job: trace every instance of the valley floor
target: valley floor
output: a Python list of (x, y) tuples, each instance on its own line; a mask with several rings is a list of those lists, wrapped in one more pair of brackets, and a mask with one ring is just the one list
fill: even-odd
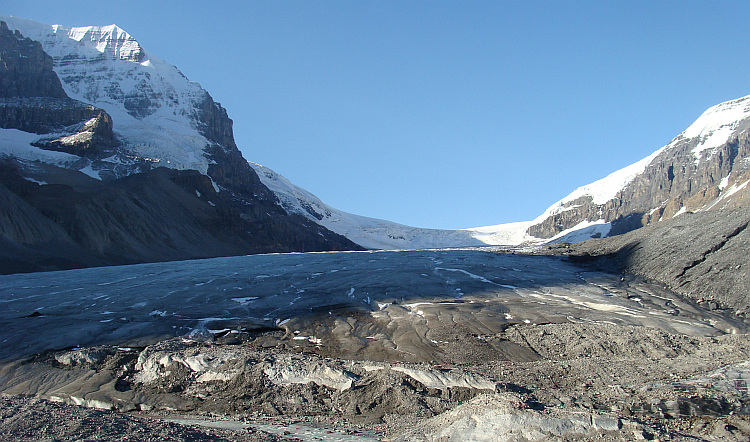
[[(332, 440), (560, 440), (747, 440), (750, 435), (750, 341), (744, 320), (721, 309), (708, 309), (641, 278), (583, 267), (560, 257), (501, 254), (487, 250), (434, 250), (430, 251), (270, 255), (0, 277), (5, 326), (1, 348), (0, 389), (4, 394), (0, 438), (27, 440), (77, 438), (100, 440), (276, 440), (293, 437)], [(214, 425), (223, 420), (234, 421), (234, 431), (182, 424), (200, 422)], [(112, 411), (79, 408), (67, 404), (79, 404)], [(324, 426), (314, 435), (304, 428)]]

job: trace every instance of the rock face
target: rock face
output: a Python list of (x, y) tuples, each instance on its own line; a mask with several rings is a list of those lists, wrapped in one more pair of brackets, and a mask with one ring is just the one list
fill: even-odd
[(160, 168), (115, 180), (102, 182), (75, 171), (47, 166), (46, 179), (57, 178), (53, 184), (38, 184), (23, 178), (34, 165), (24, 165), (14, 161), (5, 161), (0, 166), (0, 273), (9, 273), (198, 258), (256, 253), (301, 251), (344, 250), (356, 247), (344, 238), (285, 214), (272, 200), (259, 201), (244, 211), (229, 192), (216, 192), (210, 179), (196, 171), (182, 171)]
[(685, 213), (703, 210), (713, 210), (747, 204), (747, 184), (750, 179), (750, 96), (718, 105), (708, 110), (692, 125), (670, 143), (649, 157), (602, 180), (580, 188), (548, 210), (539, 222), (529, 228), (528, 233), (539, 238), (550, 238), (583, 222), (611, 223), (610, 235), (622, 233)]
[(6, 98), (13, 97), (37, 97), (41, 96), (59, 98), (68, 98), (59, 79), (53, 70), (53, 59), (45, 53), (40, 43), (23, 37), (20, 32), (11, 32), (6, 23), (0, 22), (0, 82), (0, 97)]
[(115, 148), (120, 144), (114, 137), (112, 129), (113, 125), (111, 117), (105, 112), (101, 110), (95, 110), (95, 115), (83, 122), (75, 126), (75, 132), (69, 135), (64, 135), (60, 137), (54, 137), (50, 139), (41, 139), (33, 145), (50, 150), (54, 150), (92, 159), (102, 158), (113, 155), (117, 152)]

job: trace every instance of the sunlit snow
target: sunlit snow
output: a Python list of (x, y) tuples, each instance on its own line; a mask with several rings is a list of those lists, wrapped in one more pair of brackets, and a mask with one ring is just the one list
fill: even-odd
[(726, 143), (738, 127), (741, 120), (750, 117), (750, 95), (736, 100), (728, 101), (712, 107), (707, 110), (692, 124), (680, 135), (684, 138), (698, 138), (699, 140), (693, 151), (699, 159), (702, 152), (708, 149), (718, 147)]

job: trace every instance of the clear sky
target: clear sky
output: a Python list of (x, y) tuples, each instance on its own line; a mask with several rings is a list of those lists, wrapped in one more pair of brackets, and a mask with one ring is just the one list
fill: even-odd
[(670, 141), (711, 105), (750, 94), (750, 0), (735, 1), (605, 1), (384, 1), (213, 1), (199, 0), (161, 1), (3, 0), (0, 13), (70, 26), (117, 24), (137, 39), (143, 47), (177, 67), (191, 80), (196, 81), (227, 109), (234, 122), (235, 140), (247, 159), (270, 167), (338, 209), (421, 227), (463, 228), (534, 219), (548, 206), (577, 188), (645, 157)]

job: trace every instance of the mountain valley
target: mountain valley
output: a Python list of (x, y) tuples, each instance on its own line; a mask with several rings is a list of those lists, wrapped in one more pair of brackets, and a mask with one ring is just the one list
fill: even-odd
[(750, 293), (750, 236), (750, 96), (712, 106), (667, 145), (641, 161), (576, 190), (531, 221), (458, 230), (421, 229), (337, 210), (267, 167), (246, 160), (236, 144), (228, 112), (199, 85), (150, 52), (118, 26), (71, 28), (0, 16), (0, 299), (4, 329), (0, 337), (0, 438), (11, 440), (418, 440), (747, 440), (750, 435)]

